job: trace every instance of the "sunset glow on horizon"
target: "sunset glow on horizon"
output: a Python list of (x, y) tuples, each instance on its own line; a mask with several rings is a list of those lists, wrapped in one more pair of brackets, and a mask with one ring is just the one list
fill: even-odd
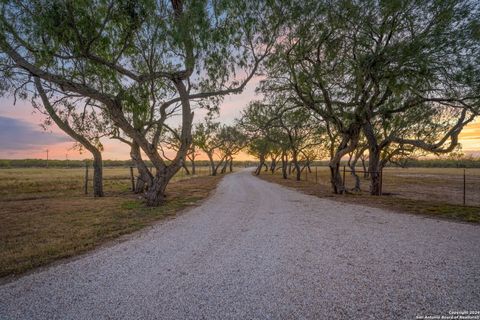
[[(44, 131), (40, 125), (46, 117), (36, 112), (28, 101), (18, 101), (14, 107), (12, 98), (2, 98), (0, 102), (0, 159), (45, 159), (48, 153), (49, 159), (64, 160), (81, 160), (92, 157), (87, 151), (82, 153), (74, 149), (74, 141), (53, 124), (48, 131)], [(256, 78), (248, 84), (243, 94), (227, 96), (221, 105), (219, 121), (226, 123), (231, 123), (240, 116), (241, 111), (250, 101), (257, 99), (254, 90), (260, 79)], [(465, 127), (460, 136), (460, 141), (463, 153), (468, 156), (480, 157), (480, 118), (477, 118), (474, 122)], [(129, 147), (118, 140), (105, 139), (101, 141), (104, 145), (103, 160), (130, 160)], [(251, 156), (243, 152), (235, 156), (235, 160), (254, 160)], [(203, 110), (196, 110), (195, 122), (201, 121), (205, 114)], [(204, 155), (199, 155), (198, 160), (204, 160), (208, 158)]]

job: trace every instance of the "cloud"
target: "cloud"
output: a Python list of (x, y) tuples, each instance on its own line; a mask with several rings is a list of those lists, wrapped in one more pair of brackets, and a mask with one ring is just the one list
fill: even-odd
[(62, 134), (42, 131), (40, 127), (28, 122), (19, 119), (2, 116), (0, 116), (0, 150), (4, 151), (9, 150), (9, 151), (16, 150), (32, 150), (39, 149), (45, 146), (60, 143), (73, 141), (67, 136)]

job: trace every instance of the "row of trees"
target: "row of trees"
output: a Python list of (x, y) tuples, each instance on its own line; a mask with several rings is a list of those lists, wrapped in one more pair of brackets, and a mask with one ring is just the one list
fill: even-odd
[(267, 155), (275, 159), (279, 154), (285, 167), (287, 155), (294, 164), (299, 175), (298, 158), (302, 151), (321, 145), (329, 158), (332, 192), (345, 193), (339, 162), (347, 157), (353, 172), (358, 161), (367, 158), (371, 194), (378, 195), (380, 191), (380, 171), (390, 161), (419, 152), (439, 154), (452, 152), (457, 148), (459, 132), (480, 112), (480, 63), (479, 4), (470, 1), (452, 0), (430, 1), (368, 1), (340, 1), (333, 4), (327, 1), (292, 2), (286, 18), (287, 32), (276, 42), (274, 53), (266, 59), (266, 78), (258, 89), (265, 97), (262, 101), (251, 104), (245, 113), (243, 122), (257, 134), (250, 148), (263, 161)]
[[(345, 193), (339, 162), (347, 156), (353, 172), (358, 161), (367, 159), (371, 194), (379, 194), (379, 173), (387, 162), (419, 151), (438, 154), (451, 152), (457, 147), (459, 132), (480, 113), (480, 85), (479, 4), (469, 0), (343, 1), (300, 1), (284, 0), (246, 1), (224, 0), (54, 1), (5, 1), (0, 3), (0, 68), (2, 92), (13, 94), (15, 98), (32, 99), (35, 107), (47, 115), (47, 122), (54, 122), (93, 155), (95, 195), (102, 196), (101, 138), (117, 139), (130, 146), (130, 155), (138, 170), (138, 191), (144, 193), (148, 205), (155, 206), (163, 202), (166, 185), (187, 160), (194, 161), (200, 149), (209, 157), (213, 173), (226, 169), (239, 149), (247, 143), (249, 152), (260, 158), (260, 170), (267, 158), (271, 159), (271, 170), (280, 162), (284, 177), (291, 168), (299, 176), (313, 158), (329, 157), (332, 192)], [(254, 75), (260, 73), (265, 77), (258, 88), (264, 99), (250, 104), (236, 126), (223, 126), (210, 120), (193, 128), (194, 111), (200, 107), (215, 112), (223, 96), (241, 92)], [(153, 173), (147, 168), (145, 156), (155, 168)], [(215, 152), (221, 156), (216, 163), (213, 156)]]
[[(32, 99), (36, 107), (43, 112), (82, 147), (92, 153), (94, 160), (94, 184), (95, 196), (103, 196), (102, 179), (101, 138), (115, 138), (129, 145), (131, 158), (139, 170), (139, 180), (144, 182), (146, 202), (151, 206), (158, 206), (164, 199), (164, 191), (169, 181), (182, 166), (191, 149), (193, 116), (196, 108), (216, 106), (223, 96), (241, 92), (260, 67), (262, 62), (270, 53), (277, 38), (284, 4), (266, 1), (153, 0), (61, 1), (7, 1), (0, 2), (0, 68), (2, 93), (23, 99)], [(181, 128), (176, 132), (178, 143), (174, 155), (167, 159), (161, 150), (162, 139), (179, 123)], [(144, 157), (148, 158), (155, 169), (153, 174), (147, 168)]]

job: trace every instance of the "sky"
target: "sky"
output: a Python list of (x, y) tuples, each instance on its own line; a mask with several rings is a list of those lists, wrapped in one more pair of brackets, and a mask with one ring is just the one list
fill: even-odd
[[(46, 130), (41, 126), (46, 117), (33, 108), (29, 101), (16, 101), (15, 105), (12, 97), (2, 97), (0, 101), (0, 159), (23, 159), (27, 158), (46, 159), (48, 150), (48, 159), (71, 160), (81, 160), (92, 157), (85, 151), (81, 155), (74, 147), (74, 141), (54, 124)], [(232, 123), (236, 118), (240, 117), (241, 111), (252, 100), (256, 98), (255, 89), (261, 78), (253, 78), (247, 85), (242, 94), (226, 96), (220, 107), (220, 114), (218, 121), (225, 123)], [(130, 159), (128, 146), (121, 142), (116, 140), (105, 139), (101, 141), (104, 145), (103, 159), (118, 160), (126, 160)], [(194, 122), (201, 122), (207, 111), (196, 109)], [(249, 158), (245, 153), (241, 153), (235, 158), (242, 160)], [(200, 155), (199, 160), (207, 158)]]
[[(41, 126), (45, 116), (36, 112), (29, 101), (19, 101), (14, 105), (12, 97), (2, 97), (0, 101), (0, 159), (23, 159), (28, 158), (45, 159), (48, 153), (49, 158), (62, 160), (67, 159), (74, 160), (80, 160), (91, 157), (87, 151), (81, 154), (73, 148), (74, 141), (54, 125), (45, 130)], [(242, 94), (227, 96), (220, 107), (220, 116), (218, 120), (224, 123), (231, 123), (239, 116), (242, 109), (252, 100), (259, 97), (255, 95), (255, 88), (261, 79), (255, 77), (246, 87)], [(462, 145), (462, 151), (467, 155), (480, 156), (480, 118), (462, 130), (459, 141)], [(107, 139), (103, 141), (104, 145), (103, 159), (115, 160), (129, 160), (129, 147), (119, 141)], [(198, 109), (195, 114), (195, 122), (201, 121), (206, 113)], [(250, 158), (243, 152), (236, 157), (239, 161)]]

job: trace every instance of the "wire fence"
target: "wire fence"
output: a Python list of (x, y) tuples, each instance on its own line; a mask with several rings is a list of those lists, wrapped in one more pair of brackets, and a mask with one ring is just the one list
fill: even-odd
[[(104, 188), (106, 191), (111, 190), (116, 190), (128, 186), (129, 189), (134, 190), (137, 179), (137, 168), (129, 166), (131, 167), (103, 167), (103, 178)], [(182, 168), (175, 174), (171, 181), (177, 181), (187, 179), (194, 177), (207, 176), (211, 175), (211, 168), (208, 166), (197, 166), (194, 173), (190, 166), (188, 171)], [(91, 165), (87, 165), (84, 169), (83, 189), (85, 194), (91, 193), (93, 189), (93, 169)], [(154, 168), (150, 166), (149, 171), (154, 173)], [(70, 169), (74, 171), (79, 169)]]
[[(383, 195), (412, 199), (433, 201), (459, 205), (476, 206), (480, 206), (480, 168), (407, 168), (387, 167), (380, 173), (381, 187), (381, 191)], [(322, 166), (312, 166), (310, 171), (306, 168), (302, 170), (301, 180), (305, 180), (330, 188), (330, 172), (328, 167)], [(370, 184), (368, 173), (361, 168), (356, 168), (356, 173), (360, 179), (361, 192), (368, 193)], [(345, 187), (349, 190), (353, 189), (356, 181), (355, 177), (347, 166), (346, 168), (341, 168), (341, 172), (344, 179)], [(295, 175), (292, 172), (290, 179)]]

